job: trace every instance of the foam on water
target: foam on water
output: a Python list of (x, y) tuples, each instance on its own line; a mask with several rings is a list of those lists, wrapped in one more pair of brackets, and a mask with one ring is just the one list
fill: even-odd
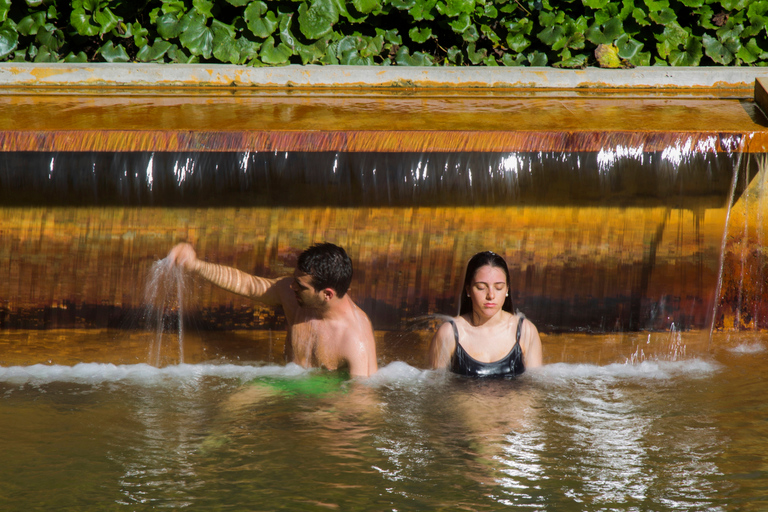
[[(73, 366), (36, 364), (29, 366), (0, 367), (0, 382), (18, 385), (40, 385), (55, 382), (66, 382), (86, 384), (97, 384), (118, 382), (145, 385), (192, 382), (205, 377), (248, 380), (263, 376), (300, 377), (312, 371), (292, 363), (285, 365), (247, 365), (202, 363), (173, 365), (160, 368), (148, 364), (120, 365), (97, 363), (80, 363)], [(603, 380), (626, 380), (649, 381), (668, 380), (676, 377), (701, 378), (719, 370), (717, 363), (700, 359), (690, 359), (682, 361), (646, 361), (635, 364), (612, 364), (605, 366), (582, 364), (555, 363), (526, 372), (522, 378), (544, 383), (567, 384), (576, 381)], [(363, 382), (372, 387), (420, 387), (426, 384), (440, 382), (450, 374), (439, 371), (420, 369), (403, 362), (397, 361), (380, 368), (378, 372)], [(755, 350), (753, 344), (741, 350)]]
[(616, 363), (603, 366), (587, 364), (578, 364), (556, 363), (526, 373), (538, 381), (560, 383), (566, 384), (574, 381), (593, 380), (621, 380), (650, 381), (667, 380), (681, 376), (691, 378), (703, 378), (719, 370), (719, 365), (712, 361), (695, 358), (694, 359), (670, 361), (658, 360), (653, 361), (649, 360), (638, 363)]
[(379, 369), (377, 373), (372, 376), (365, 381), (367, 385), (374, 387), (395, 387), (416, 385), (434, 379), (437, 373), (433, 370), (418, 369), (404, 362), (395, 361)]
[(293, 363), (283, 366), (260, 366), (225, 364), (183, 364), (158, 368), (149, 364), (120, 365), (96, 363), (80, 363), (73, 366), (35, 364), (31, 366), (0, 367), (0, 381), (18, 385), (28, 384), (39, 385), (55, 382), (68, 382), (86, 384), (97, 384), (119, 382), (139, 384), (185, 383), (205, 377), (214, 377), (247, 380), (262, 376), (281, 376), (292, 377), (306, 374), (307, 370)]
[(767, 349), (762, 343), (758, 342), (753, 342), (751, 343), (743, 343), (728, 349), (730, 351), (737, 354), (755, 354), (763, 352)]

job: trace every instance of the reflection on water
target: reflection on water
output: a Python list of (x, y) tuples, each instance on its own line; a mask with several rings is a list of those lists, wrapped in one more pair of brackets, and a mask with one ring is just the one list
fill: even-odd
[[(210, 351), (222, 350), (206, 361), (155, 368), (142, 361), (69, 363), (77, 357), (98, 359), (114, 333), (83, 332), (62, 342), (77, 348), (47, 354), (50, 362), (29, 354), (23, 366), (6, 360), (0, 368), (0, 480), (4, 482), (1, 509), (146, 510), (161, 508), (203, 510), (255, 508), (262, 510), (436, 510), (494, 510), (508, 506), (545, 510), (764, 510), (768, 503), (766, 373), (768, 337), (759, 333), (716, 335), (710, 346), (706, 333), (681, 333), (686, 356), (675, 356), (677, 334), (605, 336), (563, 335), (543, 337), (548, 365), (515, 381), (475, 381), (422, 369), (423, 364), (383, 360), (380, 372), (367, 381), (325, 386), (323, 373), (275, 362), (238, 361), (226, 354), (224, 340), (200, 342)], [(3, 353), (21, 352), (19, 332), (1, 338)], [(270, 345), (267, 334), (251, 337), (251, 344)], [(35, 333), (27, 333), (26, 347), (34, 347)], [(200, 360), (206, 353), (198, 348), (189, 356)], [(643, 359), (630, 357), (644, 347)], [(121, 358), (130, 361), (130, 347)]]

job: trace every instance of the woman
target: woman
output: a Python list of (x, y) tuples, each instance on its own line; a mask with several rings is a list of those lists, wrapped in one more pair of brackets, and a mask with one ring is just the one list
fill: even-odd
[(505, 260), (493, 252), (487, 251), (476, 254), (468, 262), (461, 301), (460, 315), (441, 325), (437, 331), (430, 345), (430, 361), (433, 368), (448, 368), (456, 374), (478, 377), (513, 377), (524, 372), (526, 368), (542, 366), (542, 353), (540, 337), (535, 326), (521, 314), (512, 314), (512, 305), (509, 296), (509, 273)]

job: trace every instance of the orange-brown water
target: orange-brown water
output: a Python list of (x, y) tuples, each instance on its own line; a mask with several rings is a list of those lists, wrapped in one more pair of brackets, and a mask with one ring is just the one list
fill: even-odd
[[(768, 340), (763, 333), (716, 333), (710, 343), (708, 333), (632, 333), (603, 336), (563, 334), (543, 336), (546, 366), (511, 382), (480, 382), (420, 369), (427, 333), (377, 333), (381, 370), (366, 382), (353, 383), (273, 362), (282, 337), (252, 331), (228, 333), (189, 333), (184, 349), (193, 365), (147, 366), (148, 336), (134, 332), (64, 331), (0, 331), (0, 447), (2, 451), (0, 507), (4, 510), (154, 510), (158, 508), (208, 510), (256, 508), (274, 510), (419, 510), (448, 509), (497, 510), (508, 506), (560, 511), (645, 510), (666, 511), (689, 510), (758, 511), (765, 509), (768, 474), (765, 390)], [(176, 340), (170, 335), (166, 363), (173, 363)]]

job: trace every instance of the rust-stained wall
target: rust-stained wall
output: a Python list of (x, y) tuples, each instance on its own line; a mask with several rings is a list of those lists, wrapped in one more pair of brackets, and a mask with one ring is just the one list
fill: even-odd
[[(141, 309), (144, 289), (153, 262), (163, 257), (174, 243), (184, 240), (193, 243), (202, 258), (274, 277), (290, 272), (300, 249), (325, 239), (346, 246), (357, 268), (351, 294), (373, 317), (378, 328), (395, 328), (422, 314), (454, 312), (455, 297), (466, 260), (477, 251), (491, 249), (503, 255), (510, 265), (515, 304), (546, 330), (657, 328), (707, 326), (716, 286), (726, 208), (695, 213), (661, 208), (498, 207), (494, 208), (213, 208), (2, 208), (0, 212), (0, 317), (3, 327), (33, 327), (122, 325)], [(202, 325), (213, 327), (266, 327), (280, 321), (251, 303), (203, 283), (195, 293)], [(743, 218), (733, 214), (726, 262), (740, 257), (739, 227)], [(725, 278), (723, 309), (733, 306), (733, 287), (738, 269), (728, 268)], [(759, 209), (753, 209), (744, 217), (756, 227)], [(751, 233), (748, 254), (762, 254)], [(765, 291), (750, 301), (762, 305)]]

